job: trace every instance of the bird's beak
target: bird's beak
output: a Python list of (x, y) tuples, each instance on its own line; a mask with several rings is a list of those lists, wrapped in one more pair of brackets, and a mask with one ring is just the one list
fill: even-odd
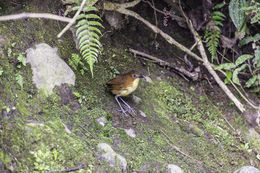
[(139, 75), (138, 78), (146, 78), (142, 75)]

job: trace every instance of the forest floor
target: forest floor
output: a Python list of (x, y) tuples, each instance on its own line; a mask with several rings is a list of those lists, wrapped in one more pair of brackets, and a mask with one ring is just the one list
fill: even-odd
[[(250, 127), (234, 105), (213, 81), (211, 87), (206, 79), (194, 82), (188, 82), (178, 75), (151, 62), (140, 59), (129, 52), (130, 47), (156, 56), (177, 66), (183, 65), (183, 53), (175, 47), (169, 46), (166, 42), (143, 25), (133, 19), (129, 19), (122, 30), (112, 30), (106, 22), (104, 34), (101, 40), (103, 47), (102, 53), (94, 67), (94, 77), (87, 71), (83, 76), (79, 71), (75, 71), (76, 79), (75, 86), (63, 85), (55, 88), (55, 92), (48, 98), (38, 91), (32, 80), (32, 71), (29, 64), (20, 68), (17, 58), (20, 54), (25, 55), (26, 50), (36, 44), (43, 42), (58, 48), (58, 52), (61, 58), (67, 62), (72, 53), (77, 53), (72, 35), (69, 31), (59, 40), (55, 37), (64, 25), (56, 21), (33, 19), (24, 19), (15, 21), (0, 22), (1, 54), (0, 64), (3, 72), (0, 76), (0, 133), (1, 137), (0, 152), (0, 169), (13, 172), (39, 172), (77, 167), (81, 164), (85, 167), (77, 172), (121, 172), (120, 168), (111, 166), (98, 158), (97, 144), (102, 143), (107, 143), (119, 154), (126, 158), (127, 164), (126, 172), (163, 172), (168, 164), (176, 164), (186, 172), (232, 172), (243, 166), (252, 165), (259, 168), (260, 164), (256, 154), (260, 149), (260, 140), (249, 135)], [(136, 116), (126, 117), (119, 112), (119, 108), (113, 96), (105, 89), (104, 84), (120, 73), (124, 73), (134, 69), (151, 78), (152, 82), (141, 81), (139, 87), (133, 94), (142, 100), (138, 103), (134, 101), (133, 96), (128, 96), (125, 100), (139, 112)], [(52, 5), (52, 1), (32, 1), (18, 10), (11, 8), (5, 11), (6, 15), (21, 12), (57, 12), (60, 7)], [(173, 21), (166, 27), (160, 24), (162, 28), (178, 41), (188, 47), (194, 44), (189, 32), (179, 28)], [(105, 126), (98, 124), (96, 120), (101, 117), (105, 117), (107, 122)], [(135, 131), (136, 137), (131, 137), (126, 134), (125, 129), (131, 129)], [(23, 79), (23, 89), (16, 81), (20, 73)], [(203, 74), (206, 70), (201, 68)]]

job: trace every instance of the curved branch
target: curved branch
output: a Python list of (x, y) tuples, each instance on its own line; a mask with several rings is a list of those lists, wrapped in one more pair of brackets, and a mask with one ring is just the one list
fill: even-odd
[[(201, 41), (200, 37), (193, 27), (189, 20), (186, 18), (187, 23), (190, 29), (193, 34), (198, 46), (198, 48), (202, 57), (202, 58), (197, 55), (181, 44), (179, 43), (170, 36), (143, 18), (138, 14), (132, 11), (125, 9), (122, 4), (108, 2), (104, 2), (104, 9), (107, 10), (113, 10), (121, 13), (127, 15), (131, 16), (141, 21), (156, 33), (159, 33), (167, 42), (176, 46), (189, 55), (197, 60), (202, 62), (209, 72), (214, 78), (218, 84), (221, 88), (226, 94), (235, 104), (240, 111), (243, 112), (245, 111), (244, 105), (237, 99), (229, 89), (222, 81), (215, 71), (214, 72), (213, 66), (208, 60), (202, 41)], [(133, 1), (138, 3), (138, 0)]]
[(197, 43), (197, 47), (201, 55), (203, 60), (203, 64), (207, 69), (221, 88), (226, 94), (234, 103), (238, 109), (242, 112), (246, 111), (245, 110), (244, 106), (234, 95), (220, 78), (216, 72), (213, 68), (211, 64), (208, 60), (203, 44), (201, 38), (197, 32), (195, 30), (191, 22), (185, 14), (181, 7), (180, 8), (180, 9), (182, 13), (186, 20), (186, 22), (189, 28), (193, 35), (195, 40)]
[[(154, 31), (152, 32), (158, 33), (169, 43), (176, 46), (186, 53), (194, 58), (199, 61), (203, 62), (203, 59), (199, 57), (199, 56), (192, 52), (187, 48), (181, 44), (179, 43), (175, 40), (169, 35), (165, 33), (154, 25), (152, 24), (148, 21), (143, 18), (138, 14), (137, 13), (127, 9), (121, 7), (122, 4), (108, 2), (104, 2), (104, 8), (105, 10), (114, 11), (120, 12), (120, 13), (131, 16), (141, 21), (151, 29)], [(135, 0), (138, 1), (140, 0)]]
[(60, 16), (48, 13), (19, 13), (21, 14), (8, 15), (4, 16), (0, 16), (0, 21), (18, 20), (20, 19), (31, 18), (42, 18), (55, 20), (65, 22), (72, 22), (72, 19), (67, 17)]
[(75, 22), (77, 17), (80, 13), (86, 2), (86, 0), (83, 0), (80, 7), (72, 19), (72, 21), (68, 24), (66, 26), (58, 35), (57, 37), (59, 38), (72, 26)]

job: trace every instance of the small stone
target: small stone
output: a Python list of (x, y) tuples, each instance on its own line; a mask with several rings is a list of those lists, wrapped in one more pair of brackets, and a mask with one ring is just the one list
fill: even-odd
[(143, 112), (144, 111), (139, 110), (140, 115), (145, 118), (148, 116)]
[(136, 136), (135, 131), (131, 128), (127, 129), (124, 129), (124, 130), (127, 134), (129, 136), (133, 138), (137, 137)]
[(178, 166), (173, 164), (169, 164), (166, 169), (166, 172), (164, 173), (183, 173), (182, 169)]
[(252, 166), (243, 166), (243, 167), (235, 171), (234, 173), (260, 173), (260, 170)]
[(148, 76), (144, 76), (145, 81), (149, 83), (152, 83), (153, 82), (151, 78)]
[(162, 80), (161, 77), (157, 76), (156, 79), (156, 80), (161, 81)]
[(134, 102), (137, 104), (139, 104), (140, 103), (142, 99), (134, 95), (133, 94), (133, 98), (132, 96)]
[(34, 127), (38, 126), (42, 127), (45, 125), (42, 123), (40, 123), (36, 121), (28, 121), (27, 125), (26, 123), (27, 126)]
[(105, 126), (107, 124), (107, 120), (106, 117), (102, 116), (104, 117), (101, 117), (97, 119), (96, 118), (96, 122), (100, 124), (101, 126)]
[(71, 131), (67, 126), (68, 125), (66, 125), (63, 123), (62, 123), (64, 126), (65, 133), (66, 132), (69, 134), (73, 133)]
[(109, 162), (110, 166), (115, 167), (113, 166), (117, 166), (124, 171), (125, 171), (127, 166), (127, 162), (125, 158), (115, 152), (111, 147), (111, 146), (105, 143), (99, 143), (97, 147), (97, 150), (102, 153), (102, 154), (98, 156), (105, 160)]

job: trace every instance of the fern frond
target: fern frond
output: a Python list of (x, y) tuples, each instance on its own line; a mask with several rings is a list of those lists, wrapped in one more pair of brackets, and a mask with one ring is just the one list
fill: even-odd
[(214, 26), (209, 28), (205, 31), (204, 38), (207, 44), (208, 49), (211, 55), (211, 59), (212, 63), (217, 57), (217, 55), (216, 53), (219, 42), (219, 38), (220, 38), (221, 31), (220, 27), (224, 26), (223, 25), (222, 22), (225, 18), (225, 16), (222, 12), (218, 11), (213, 11), (211, 15), (211, 20), (213, 25)]
[[(96, 61), (101, 49), (101, 44), (99, 40), (100, 38), (101, 32), (98, 28), (98, 27), (102, 27), (103, 29), (103, 25), (98, 21), (102, 21), (102, 19), (96, 14), (94, 13), (98, 11), (99, 10), (95, 7), (92, 6), (86, 7), (81, 11), (85, 12), (77, 16), (77, 20), (78, 20), (76, 25), (77, 31), (76, 29), (76, 34), (79, 45), (80, 52), (82, 57), (89, 65), (90, 70), (93, 78), (93, 66)], [(77, 10), (80, 8), (78, 7), (74, 7), (73, 10)]]

